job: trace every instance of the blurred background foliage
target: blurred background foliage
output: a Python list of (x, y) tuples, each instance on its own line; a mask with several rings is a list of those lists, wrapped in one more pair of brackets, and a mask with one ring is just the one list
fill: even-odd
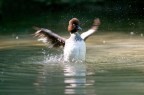
[[(102, 31), (127, 31), (131, 31), (144, 32), (143, 26), (144, 20), (143, 21), (144, 15), (144, 1), (142, 0), (0, 0), (0, 29), (1, 29), (0, 33), (4, 34), (11, 33), (27, 33), (32, 32), (32, 28), (33, 26), (37, 26), (49, 28), (60, 32), (66, 30), (68, 20), (72, 18), (72, 17), (76, 17), (80, 19), (83, 27), (87, 28), (88, 26), (91, 22), (91, 20), (97, 17), (101, 18), (102, 22), (103, 22), (101, 28)], [(64, 27), (63, 29), (61, 28)]]

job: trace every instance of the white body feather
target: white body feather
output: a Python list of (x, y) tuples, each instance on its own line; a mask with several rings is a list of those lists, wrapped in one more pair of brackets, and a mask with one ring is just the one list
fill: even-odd
[(71, 34), (70, 38), (66, 40), (64, 50), (64, 61), (68, 62), (71, 61), (76, 61), (74, 60), (79, 61), (85, 61), (86, 47), (85, 42), (84, 41), (78, 33), (74, 33), (76, 34)]

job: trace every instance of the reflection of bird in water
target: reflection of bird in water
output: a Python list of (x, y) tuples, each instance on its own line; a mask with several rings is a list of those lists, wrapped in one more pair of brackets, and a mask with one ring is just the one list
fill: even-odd
[(66, 84), (65, 89), (65, 94), (70, 94), (68, 95), (74, 94), (78, 95), (82, 94), (80, 95), (85, 95), (86, 91), (85, 89), (86, 83), (86, 71), (85, 64), (81, 63), (75, 63), (71, 64), (65, 64), (64, 69), (64, 77), (65, 75), (64, 83)]
[(48, 43), (52, 45), (49, 47), (58, 47), (63, 46), (64, 48), (64, 61), (68, 62), (71, 61), (85, 61), (85, 57), (86, 49), (85, 43), (84, 41), (90, 36), (96, 32), (100, 24), (100, 20), (98, 18), (94, 20), (94, 22), (92, 26), (89, 30), (85, 32), (80, 35), (78, 32), (78, 30), (81, 30), (79, 23), (79, 21), (77, 18), (73, 18), (69, 21), (68, 30), (70, 33), (70, 37), (67, 39), (64, 38), (56, 34), (50, 30), (42, 28), (36, 28), (36, 27), (34, 28), (38, 31), (36, 33), (35, 31), (35, 36), (38, 37), (39, 37), (38, 41), (43, 41), (44, 43)]

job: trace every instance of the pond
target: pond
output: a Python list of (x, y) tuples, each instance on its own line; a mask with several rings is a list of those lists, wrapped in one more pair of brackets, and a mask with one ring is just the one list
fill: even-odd
[(66, 64), (61, 61), (62, 57), (62, 49), (49, 49), (44, 45), (42, 43), (38, 42), (33, 38), (29, 35), (22, 35), (14, 36), (16, 35), (1, 36), (0, 45), (0, 95), (144, 95), (144, 41), (144, 37), (141, 35), (131, 35), (127, 33), (119, 33), (113, 32), (115, 33), (102, 33), (95, 35), (91, 37), (87, 40), (87, 46), (86, 63), (76, 63)]

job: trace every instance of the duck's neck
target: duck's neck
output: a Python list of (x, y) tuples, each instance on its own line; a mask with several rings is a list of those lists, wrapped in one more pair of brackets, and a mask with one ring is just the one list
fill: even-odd
[(71, 36), (78, 36), (80, 34), (77, 32), (73, 32), (75, 33), (70, 33)]
[(77, 41), (81, 41), (82, 39), (79, 33), (77, 32), (73, 33), (70, 33), (71, 37), (70, 35), (70, 39), (73, 39)]

